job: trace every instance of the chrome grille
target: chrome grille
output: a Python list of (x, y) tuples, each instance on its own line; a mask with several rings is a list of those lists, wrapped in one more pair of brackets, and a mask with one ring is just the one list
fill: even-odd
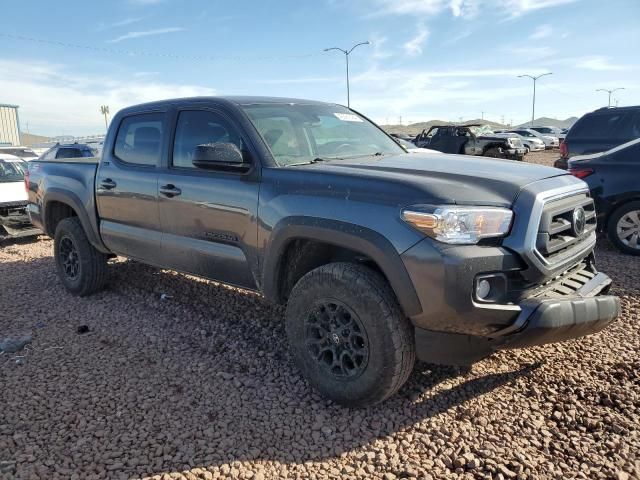
[(536, 250), (547, 262), (552, 263), (565, 257), (569, 254), (580, 249), (596, 230), (596, 214), (593, 201), (585, 192), (549, 202), (544, 205), (536, 239)]

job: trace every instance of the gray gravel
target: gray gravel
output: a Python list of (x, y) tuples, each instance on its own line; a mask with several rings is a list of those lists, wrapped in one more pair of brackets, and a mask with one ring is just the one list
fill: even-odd
[[(38, 240), (0, 243), (0, 337), (31, 334), (34, 340), (20, 352), (0, 354), (0, 478), (43, 479), (154, 478), (158, 479), (377, 478), (541, 478), (640, 478), (640, 336), (638, 328), (640, 305), (640, 259), (618, 254), (604, 239), (597, 248), (599, 267), (615, 279), (614, 293), (622, 296), (623, 316), (605, 332), (579, 340), (525, 350), (500, 353), (473, 366), (470, 371), (419, 364), (405, 387), (384, 404), (362, 410), (348, 410), (324, 401), (308, 387), (288, 360), (281, 310), (251, 293), (126, 261), (113, 262), (109, 289), (84, 300), (67, 295), (57, 280), (49, 240), (42, 237)], [(79, 325), (90, 327), (85, 335), (76, 333)]]

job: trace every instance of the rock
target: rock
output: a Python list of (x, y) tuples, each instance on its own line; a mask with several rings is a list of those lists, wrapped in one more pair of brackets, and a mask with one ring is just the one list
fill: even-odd
[(26, 345), (32, 342), (32, 335), (25, 335), (23, 336), (17, 336), (1, 338), (0, 341), (0, 352), (13, 353), (21, 351)]

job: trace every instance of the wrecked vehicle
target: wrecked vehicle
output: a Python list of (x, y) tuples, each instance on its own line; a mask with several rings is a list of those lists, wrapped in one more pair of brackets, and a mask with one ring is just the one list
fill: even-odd
[(417, 135), (413, 142), (417, 147), (433, 149), (445, 153), (471, 155), (516, 160), (521, 161), (526, 153), (526, 149), (520, 140), (516, 136), (506, 138), (494, 134), (488, 126), (479, 124), (469, 125), (435, 125)]
[(7, 154), (0, 153), (0, 238), (7, 237), (20, 237), (37, 235), (42, 232), (32, 225), (26, 211), (27, 199), (27, 195), (25, 187), (24, 176), (27, 169), (27, 162), (15, 156)]
[(500, 349), (526, 347), (583, 336), (604, 329), (619, 313), (619, 298), (607, 294), (612, 280), (595, 268), (595, 211), (585, 183), (564, 171), (538, 165), (433, 153), (408, 153), (369, 119), (343, 106), (305, 100), (257, 97), (205, 97), (154, 102), (121, 110), (110, 123), (101, 159), (38, 160), (29, 164), (29, 212), (32, 220), (54, 239), (54, 254), (60, 281), (71, 294), (83, 296), (102, 290), (108, 279), (107, 259), (116, 255), (257, 291), (271, 301), (286, 304), (285, 327), (294, 361), (310, 384), (328, 399), (350, 406), (370, 405), (390, 397), (406, 382), (417, 358), (428, 362), (457, 365), (473, 363)]

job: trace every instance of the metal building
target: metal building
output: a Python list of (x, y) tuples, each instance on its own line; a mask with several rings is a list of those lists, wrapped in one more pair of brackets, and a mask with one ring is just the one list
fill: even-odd
[(18, 105), (0, 104), (0, 146), (17, 146), (21, 145), (21, 136), (19, 124), (18, 109)]

